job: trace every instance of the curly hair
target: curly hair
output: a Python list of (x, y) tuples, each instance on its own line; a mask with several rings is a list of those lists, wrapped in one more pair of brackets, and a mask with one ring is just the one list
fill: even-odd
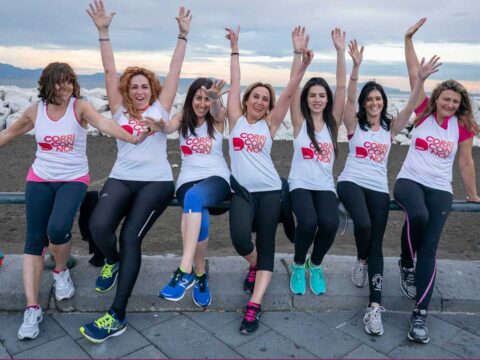
[(55, 85), (58, 84), (60, 85), (66, 82), (71, 82), (73, 85), (73, 92), (72, 96), (76, 98), (80, 98), (80, 86), (78, 82), (77, 77), (70, 65), (66, 63), (54, 62), (49, 64), (44, 68), (38, 81), (39, 98), (44, 102), (52, 104), (59, 105), (55, 96)]
[(435, 87), (429, 100), (425, 108), (422, 113), (415, 117), (414, 122), (414, 127), (423, 119), (436, 112), (436, 101), (444, 90), (451, 90), (457, 93), (461, 96), (461, 100), (460, 105), (455, 114), (461, 124), (469, 131), (478, 134), (480, 130), (479, 126), (476, 122), (473, 113), (471, 100), (465, 87), (455, 80), (450, 79), (442, 82)]
[(128, 114), (132, 117), (137, 119), (141, 117), (140, 111), (134, 105), (132, 100), (129, 96), (129, 88), (131, 80), (134, 76), (138, 75), (142, 75), (146, 77), (149, 83), (151, 90), (151, 97), (149, 100), (149, 105), (153, 104), (159, 96), (162, 88), (160, 82), (154, 73), (151, 71), (141, 67), (127, 67), (121, 76), (120, 79), (119, 89), (123, 100), (123, 104), (126, 109)]
[(271, 84), (259, 82), (256, 82), (248, 86), (243, 96), (241, 105), (242, 107), (242, 113), (246, 115), (246, 103), (251, 94), (254, 89), (258, 87), (262, 87), (266, 88), (269, 92), (270, 96), (269, 106), (269, 110), (267, 113), (273, 109), (275, 105), (276, 99), (275, 94), (275, 90)]
[(388, 100), (385, 92), (382, 86), (374, 81), (368, 81), (363, 87), (360, 93), (358, 100), (358, 109), (357, 116), (359, 125), (362, 130), (366, 131), (370, 128), (370, 124), (368, 122), (365, 106), (365, 102), (368, 96), (371, 92), (375, 90), (379, 91), (382, 97), (383, 101), (383, 108), (380, 115), (381, 126), (384, 130), (389, 131), (393, 117), (387, 113), (388, 104)]
[[(210, 88), (212, 85), (212, 80), (205, 78), (197, 78), (190, 86), (187, 92), (184, 104), (182, 117), (182, 121), (180, 127), (180, 133), (185, 139), (188, 135), (189, 129), (191, 134), (196, 137), (195, 128), (197, 124), (197, 118), (193, 109), (192, 103), (197, 90), (203, 86), (206, 88)], [(210, 138), (214, 138), (214, 119), (209, 110), (209, 112), (205, 116), (205, 120), (207, 124), (207, 131)]]
[(333, 115), (333, 94), (326, 80), (320, 77), (313, 77), (307, 81), (302, 90), (300, 97), (300, 106), (302, 114), (306, 121), (307, 133), (312, 143), (317, 151), (320, 152), (320, 149), (315, 137), (314, 124), (311, 112), (308, 106), (308, 93), (310, 88), (314, 86), (320, 86), (325, 89), (327, 96), (327, 103), (323, 113), (323, 119), (329, 131), (336, 156), (338, 153), (337, 139), (338, 135), (338, 126), (336, 120)]

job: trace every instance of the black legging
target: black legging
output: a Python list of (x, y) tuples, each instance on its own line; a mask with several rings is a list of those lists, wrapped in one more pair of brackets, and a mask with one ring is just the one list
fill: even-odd
[(325, 255), (328, 251), (333, 243), (339, 224), (339, 220), (338, 201), (335, 193), (331, 191), (315, 191), (297, 188), (290, 193), (292, 208), (295, 214), (297, 222), (294, 241), (295, 249), (294, 261), (298, 264), (304, 264), (308, 250), (313, 242), (313, 247), (311, 260), (314, 265), (320, 265)]
[[(256, 227), (257, 270), (273, 271), (274, 266), (275, 238), (277, 226), (281, 210), (280, 191), (268, 191), (266, 192), (252, 192), (251, 194), (256, 200), (256, 210), (254, 215)], [(239, 255), (244, 256), (249, 255), (253, 251), (255, 246), (252, 241), (252, 207), (245, 199), (234, 193), (231, 200), (229, 216), (230, 232), (232, 242)]]
[(381, 304), (381, 295), (383, 284), (383, 275), (384, 265), (382, 248), (384, 235), (388, 219), (390, 197), (388, 193), (380, 192), (368, 189), (348, 181), (338, 182), (337, 189), (339, 197), (352, 218), (354, 225), (354, 234), (356, 243), (358, 259), (367, 260), (368, 264), (369, 287), (370, 293), (370, 302), (375, 302)]
[(416, 303), (418, 308), (427, 310), (433, 290), (436, 273), (436, 253), (442, 230), (447, 219), (451, 206), (453, 197), (451, 193), (444, 191), (430, 188), (411, 180), (405, 179), (397, 179), (394, 188), (394, 198), (405, 212), (406, 220), (403, 227), (401, 241), (401, 258), (403, 267), (412, 268), (415, 254), (417, 255), (417, 261), (415, 273), (415, 279), (417, 291)]
[[(90, 228), (94, 241), (105, 255), (108, 262), (112, 264), (120, 260), (120, 266), (117, 290), (112, 308), (124, 312), (136, 281), (141, 265), (141, 244), (144, 237), (156, 220), (163, 212), (173, 198), (174, 190), (173, 181), (162, 181), (154, 182), (121, 180), (109, 178), (99, 194), (99, 198), (90, 221)], [(120, 254), (117, 250), (117, 245), (116, 229), (123, 218), (124, 220), (120, 234)]]

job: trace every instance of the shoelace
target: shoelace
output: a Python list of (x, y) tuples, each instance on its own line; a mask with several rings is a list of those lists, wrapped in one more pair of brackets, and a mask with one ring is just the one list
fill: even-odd
[(198, 285), (200, 292), (205, 292), (206, 290), (206, 276), (202, 276), (200, 277), (199, 277), (197, 281), (198, 281)]
[(174, 273), (169, 284), (170, 286), (175, 287), (179, 281), (183, 276), (183, 274), (177, 269)]
[(302, 279), (302, 268), (300, 267), (294, 267), (294, 269), (293, 273), (296, 279), (296, 280), (300, 282)]
[(421, 315), (422, 314), (416, 314), (414, 317), (413, 324), (413, 328), (418, 327), (422, 328), (426, 327), (426, 317)]
[(407, 270), (405, 270), (406, 275), (405, 278), (405, 282), (409, 285), (415, 285), (415, 280), (414, 271), (409, 269)]
[(251, 322), (255, 320), (257, 316), (259, 308), (253, 307), (247, 307), (247, 310), (244, 317), (246, 321)]
[(367, 267), (367, 265), (365, 264), (359, 264), (359, 265), (355, 267), (355, 277), (360, 280), (364, 278), (365, 274), (364, 274)]
[(99, 328), (106, 328), (110, 329), (114, 321), (114, 319), (111, 315), (107, 313), (107, 314), (100, 318), (95, 321), (95, 325)]
[[(382, 306), (377, 306), (379, 307), (374, 307), (370, 317), (372, 322), (379, 322), (381, 319), (381, 312), (384, 312), (385, 310), (386, 309)], [(365, 323), (367, 322), (364, 318)]]
[(113, 269), (114, 265), (106, 264), (105, 264), (102, 269), (101, 273), (101, 277), (104, 279), (112, 277)]
[(251, 283), (255, 282), (256, 275), (257, 269), (255, 268), (250, 267), (249, 270), (247, 277), (247, 281)]

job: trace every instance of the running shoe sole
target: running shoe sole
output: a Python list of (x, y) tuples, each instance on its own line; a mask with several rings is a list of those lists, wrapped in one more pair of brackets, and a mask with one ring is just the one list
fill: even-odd
[(429, 336), (427, 339), (423, 340), (415, 339), (411, 336), (409, 332), (407, 334), (408, 339), (415, 342), (420, 343), (426, 344), (429, 343)]
[(161, 293), (160, 292), (158, 296), (166, 300), (176, 302), (181, 300), (185, 296), (186, 290), (190, 289), (193, 285), (194, 287), (195, 282), (192, 282), (190, 285), (185, 288), (185, 290), (181, 296), (177, 298), (169, 297), (167, 297)]
[(367, 334), (377, 336), (382, 336), (384, 332), (383, 328), (379, 333), (378, 331), (378, 333), (370, 331), (367, 326), (366, 324), (365, 326), (365, 330)]
[(98, 344), (103, 342), (112, 337), (115, 337), (121, 335), (125, 332), (127, 327), (125, 326), (123, 329), (116, 332), (108, 336), (103, 339), (96, 339), (86, 334), (84, 328), (82, 327), (80, 328), (80, 332), (85, 338), (94, 343)]
[(193, 301), (197, 306), (205, 308), (207, 307), (211, 304), (212, 300), (212, 296), (211, 295), (209, 303), (205, 305), (201, 304), (198, 303), (192, 295)]

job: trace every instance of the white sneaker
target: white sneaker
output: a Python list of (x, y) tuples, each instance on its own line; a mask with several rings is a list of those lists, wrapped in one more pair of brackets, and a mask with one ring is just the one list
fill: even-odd
[(42, 310), (40, 307), (37, 309), (29, 307), (25, 310), (22, 324), (18, 332), (18, 339), (22, 340), (26, 338), (31, 339), (35, 339), (39, 334), (39, 324), (43, 319)]
[(385, 310), (381, 305), (376, 307), (367, 307), (367, 309), (363, 320), (365, 325), (365, 330), (368, 334), (381, 336), (384, 332), (381, 316), (381, 312), (384, 312)]
[(368, 281), (368, 265), (362, 263), (357, 259), (354, 265), (351, 270), (351, 279), (354, 285), (360, 288), (364, 288)]
[(54, 291), (56, 300), (59, 301), (72, 298), (74, 294), (75, 290), (73, 283), (70, 277), (70, 274), (68, 268), (66, 270), (59, 273), (53, 273), (54, 283)]

